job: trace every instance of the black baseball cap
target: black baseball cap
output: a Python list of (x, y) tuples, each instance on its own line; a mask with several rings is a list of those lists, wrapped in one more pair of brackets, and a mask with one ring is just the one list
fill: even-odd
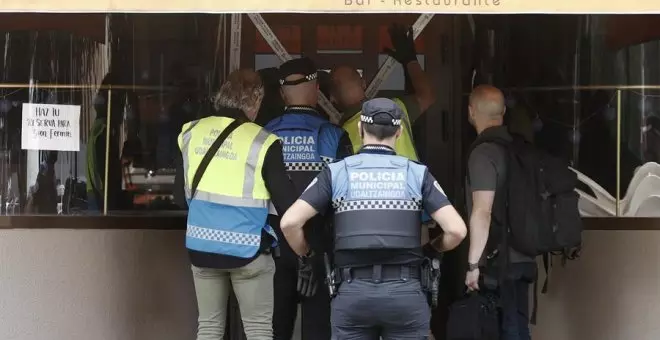
[(361, 123), (366, 124), (386, 125), (393, 126), (400, 126), (404, 114), (402, 110), (393, 100), (385, 98), (374, 98), (363, 103), (361, 115)]
[[(303, 58), (292, 59), (282, 64), (279, 68), (279, 82), (281, 86), (288, 85), (295, 85), (318, 79), (317, 69), (312, 60), (306, 57), (301, 57)], [(300, 75), (304, 78), (292, 81), (286, 81), (286, 78), (292, 75)]]

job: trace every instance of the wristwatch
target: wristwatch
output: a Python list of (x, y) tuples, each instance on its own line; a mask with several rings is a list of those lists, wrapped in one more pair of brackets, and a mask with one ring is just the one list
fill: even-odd
[(477, 263), (468, 263), (468, 272), (469, 272), (479, 269), (479, 264)]

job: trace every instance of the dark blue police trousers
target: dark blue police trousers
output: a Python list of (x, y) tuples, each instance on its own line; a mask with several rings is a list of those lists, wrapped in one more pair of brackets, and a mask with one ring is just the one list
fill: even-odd
[(376, 283), (369, 280), (356, 280), (345, 281), (340, 284), (337, 296), (332, 300), (331, 307), (332, 340), (377, 340), (381, 338), (385, 340), (421, 340), (428, 339), (430, 325), (430, 308), (425, 294), (422, 290), (419, 280), (414, 279), (390, 281)]

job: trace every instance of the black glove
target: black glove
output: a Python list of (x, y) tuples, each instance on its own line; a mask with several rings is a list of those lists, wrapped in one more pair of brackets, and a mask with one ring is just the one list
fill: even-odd
[(385, 52), (400, 63), (405, 67), (409, 63), (417, 60), (417, 54), (415, 47), (412, 27), (407, 29), (403, 26), (395, 24), (389, 27), (389, 33), (393, 49), (385, 48)]
[(303, 297), (309, 297), (313, 296), (316, 292), (317, 288), (317, 279), (314, 272), (314, 269), (311, 262), (312, 262), (310, 257), (306, 256), (307, 257), (299, 257), (298, 264), (298, 271), (297, 290), (299, 294)]
[(431, 244), (432, 243), (428, 243), (422, 247), (422, 252), (425, 257), (431, 259), (437, 258), (441, 258), (442, 257), (442, 253), (435, 249)]

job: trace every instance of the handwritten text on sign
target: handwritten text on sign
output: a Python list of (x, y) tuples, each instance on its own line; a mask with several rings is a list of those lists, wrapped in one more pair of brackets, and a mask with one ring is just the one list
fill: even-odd
[(80, 106), (74, 105), (40, 104), (24, 103), (22, 107), (22, 149), (35, 150), (74, 151), (80, 151)]

